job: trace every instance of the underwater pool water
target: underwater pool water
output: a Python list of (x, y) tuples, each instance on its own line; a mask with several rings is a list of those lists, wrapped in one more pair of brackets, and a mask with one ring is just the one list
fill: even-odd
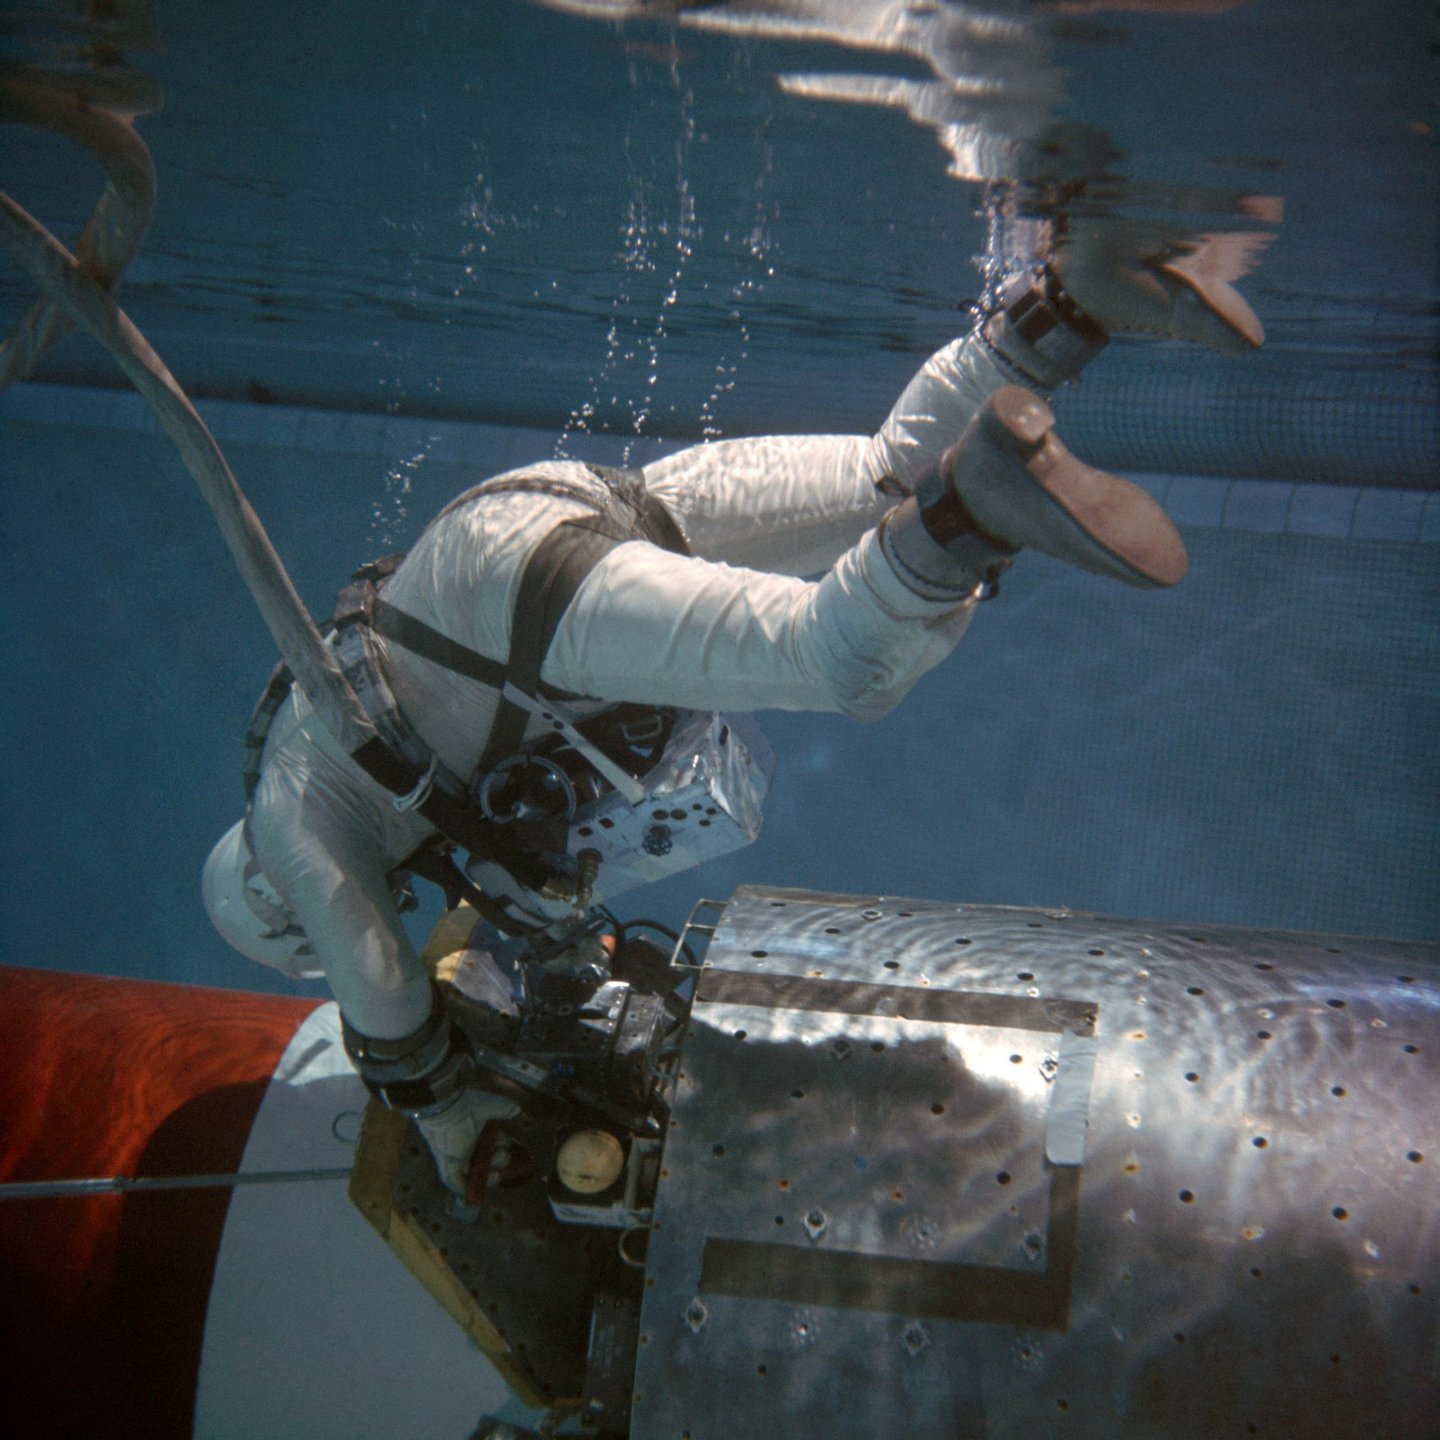
[[(1094, 910), (1134, 916), (1435, 938), (1440, 910), (1440, 640), (1434, 336), (1435, 156), (1408, 7), (1380, 6), (1360, 28), (1345, 6), (1254, 5), (1212, 16), (1086, 14), (1046, 42), (1069, 87), (1055, 113), (1100, 128), (1123, 153), (1111, 213), (1192, 199), (1191, 216), (1276, 233), (1260, 267), (1240, 283), (1270, 330), (1267, 349), (1237, 362), (1163, 343), (1117, 341), (1060, 409), (1069, 439), (1087, 458), (1140, 475), (1174, 512), (1192, 552), (1192, 574), (1175, 594), (1135, 595), (1027, 556), (953, 658), (883, 722), (769, 714), (780, 774), (758, 845), (617, 907), (678, 922), (694, 898), (757, 883)], [(165, 80), (167, 108), (140, 123), (160, 166), (160, 209), (121, 298), (200, 404), (316, 614), (357, 562), (408, 542), (444, 500), (488, 473), (556, 452), (614, 462), (705, 435), (874, 427), (923, 355), (964, 326), (985, 236), (971, 184), (949, 177), (938, 131), (889, 108), (816, 99), (777, 77), (842, 73), (918, 82), (935, 72), (918, 57), (644, 21), (617, 28), (512, 2), (484, 7), (339, 7), (161, 10), (166, 52), (134, 58)], [(292, 988), (227, 952), (199, 909), (198, 870), (212, 841), (240, 813), (239, 741), (274, 654), (176, 454), (90, 343), (72, 336), (0, 402), (4, 579), (6, 884), (0, 935), (15, 962), (258, 988)], [(15, 150), (5, 183), (68, 236), (94, 203), (94, 171), (40, 141)], [(1279, 225), (1235, 206), (1252, 193), (1284, 198)], [(1, 292), (11, 315), (27, 293), (7, 262)], [(1331, 84), (1323, 114), (1308, 102), (1320, 74)]]

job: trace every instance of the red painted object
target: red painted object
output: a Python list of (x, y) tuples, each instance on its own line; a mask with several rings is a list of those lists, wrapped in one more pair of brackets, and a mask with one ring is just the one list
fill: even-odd
[[(5, 1016), (6, 1044), (0, 1067), (0, 1182), (230, 1173), (238, 1166), (261, 1099), (283, 1051), (317, 1001), (4, 967), (0, 969), (0, 1013)], [(192, 1430), (197, 1377), (211, 1281), (231, 1190), (216, 1189), (0, 1201), (0, 1434), (11, 1437), (89, 1435), (189, 1436)]]

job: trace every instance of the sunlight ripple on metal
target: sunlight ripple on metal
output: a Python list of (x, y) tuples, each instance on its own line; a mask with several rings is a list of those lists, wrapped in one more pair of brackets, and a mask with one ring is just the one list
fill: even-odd
[[(768, 1434), (776, 1417), (803, 1417), (805, 1435), (1050, 1435), (1105, 1436), (1429, 1434), (1440, 1277), (1440, 1136), (1434, 1099), (1440, 1055), (1440, 949), (1424, 944), (1119, 920), (1073, 913), (745, 888), (725, 907), (699, 971), (655, 1206), (636, 1380), (635, 1440)], [(695, 1302), (707, 1311), (703, 1336), (682, 1318)]]

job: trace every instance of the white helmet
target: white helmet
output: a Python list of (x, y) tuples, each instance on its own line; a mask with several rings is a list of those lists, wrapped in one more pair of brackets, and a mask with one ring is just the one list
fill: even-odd
[(296, 979), (316, 978), (322, 975), (305, 932), (298, 926), (255, 859), (246, 840), (242, 821), (229, 829), (211, 851), (202, 874), (202, 897), (208, 915), (225, 942), (247, 957)]

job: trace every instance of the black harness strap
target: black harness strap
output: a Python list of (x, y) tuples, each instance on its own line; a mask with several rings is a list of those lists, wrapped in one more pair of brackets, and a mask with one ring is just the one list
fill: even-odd
[[(586, 578), (605, 556), (621, 545), (640, 538), (674, 553), (689, 554), (682, 533), (664, 505), (647, 492), (638, 473), (591, 466), (591, 470), (608, 485), (609, 503), (596, 515), (560, 522), (539, 544), (527, 564), (516, 601), (506, 679), (510, 685), (531, 698), (545, 692), (539, 673), (564, 615)], [(502, 691), (501, 699), (477, 772), (483, 774), (520, 749), (529, 721), (529, 711)]]
[[(563, 523), (550, 532), (535, 550), (523, 576), (516, 603), (506, 680), (525, 695), (535, 697), (540, 691), (540, 670), (565, 611), (585, 579), (605, 555), (633, 536), (617, 537), (584, 520)], [(483, 774), (520, 749), (530, 718), (529, 711), (508, 696), (503, 690), (485, 749), (476, 769)]]
[[(506, 695), (507, 687), (531, 698), (581, 699), (541, 683), (539, 673), (563, 615), (589, 573), (610, 551), (632, 540), (645, 540), (676, 553), (689, 553), (682, 534), (663, 504), (649, 495), (637, 473), (591, 467), (606, 488), (603, 502), (572, 485), (525, 477), (486, 484), (446, 509), (481, 494), (515, 491), (554, 494), (593, 505), (594, 513), (559, 523), (537, 546), (522, 576), (507, 663), (483, 656), (385, 601), (379, 588), (404, 558), (396, 554), (361, 568), (336, 602), (337, 649), (351, 656), (347, 675), (365, 700), (378, 734), (350, 755), (358, 766), (397, 799), (397, 808), (416, 810), (444, 837), (439, 848), (422, 847), (404, 866), (442, 885), (451, 904), (463, 896), (504, 929), (525, 928), (480, 893), (439, 850), (447, 842), (495, 860), (523, 884), (538, 891), (551, 875), (543, 858), (518, 842), (515, 827), (495, 823), (475, 804), (466, 779), (449, 773), (398, 709), (366, 642), (359, 650), (350, 641), (368, 629), (418, 655), (499, 692), (500, 702), (477, 773), (482, 774), (521, 748), (530, 713)], [(290, 688), (290, 675), (281, 668), (271, 679), (246, 739), (246, 794), (254, 792), (269, 723)]]
[(506, 676), (505, 665), (466, 647), (425, 623), (390, 604), (382, 595), (375, 600), (370, 619), (372, 630), (425, 659), (497, 690), (503, 688)]

